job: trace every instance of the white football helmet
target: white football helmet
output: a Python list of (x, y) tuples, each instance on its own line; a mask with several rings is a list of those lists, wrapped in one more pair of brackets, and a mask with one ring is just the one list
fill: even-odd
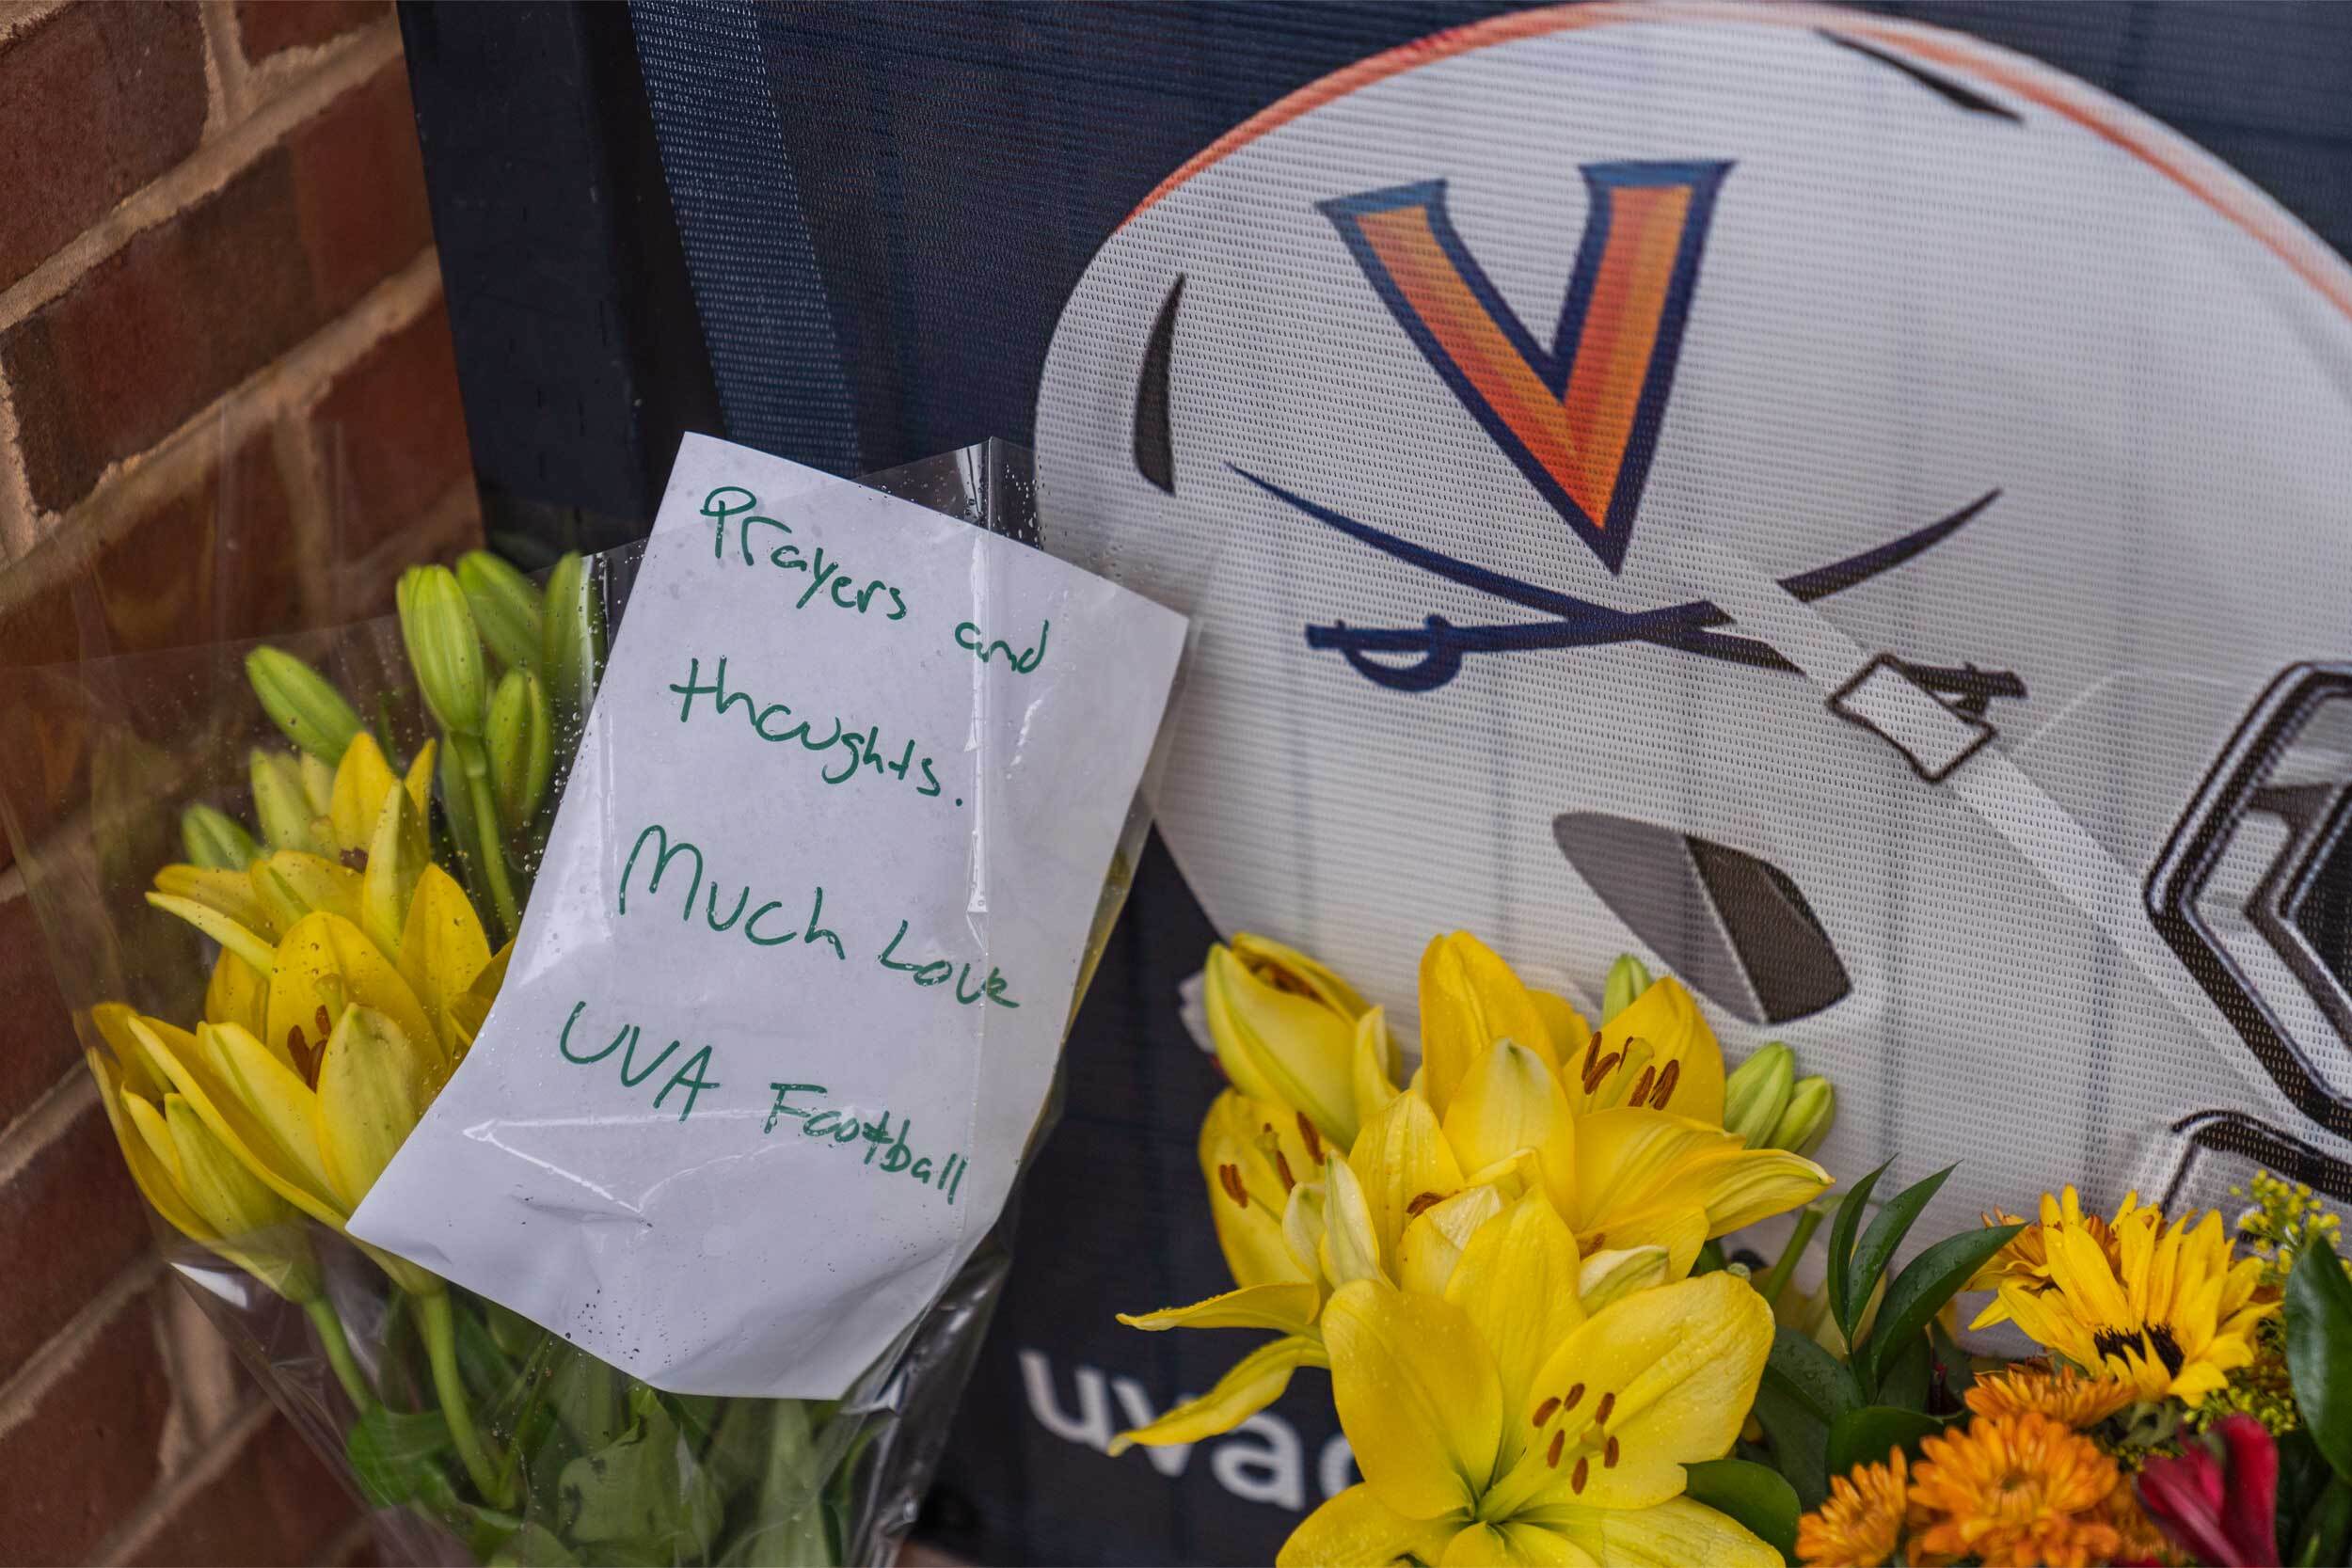
[(1841, 9), (1588, 6), (1510, 15), (1370, 59), (1277, 103), (1179, 169), (1102, 249), (1065, 309), (1044, 372), (1035, 442), (1049, 545), (1204, 622), (1159, 819), (1178, 863), (1216, 924), (1296, 942), (1407, 1017), (1419, 952), (1435, 931), (1474, 929), (1537, 979), (1587, 996), (1617, 950), (1641, 950), (1705, 995), (1732, 1058), (1778, 1037), (1841, 1095), (1828, 1162), (1848, 1177), (1890, 1157), (1899, 1180), (1962, 1160), (1940, 1205), (1947, 1222), (2076, 1180), (2090, 1197), (2216, 1198), (2248, 1156), (2352, 1194), (2352, 272), (2288, 214), (2190, 143), (2069, 77), (1967, 38)]

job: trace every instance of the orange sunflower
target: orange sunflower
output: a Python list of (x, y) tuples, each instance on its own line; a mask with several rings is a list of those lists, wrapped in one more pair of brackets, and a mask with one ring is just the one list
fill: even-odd
[(1910, 1487), (1910, 1523), (1921, 1556), (1946, 1560), (1974, 1557), (1989, 1568), (2076, 1568), (2109, 1560), (2122, 1544), (2122, 1532), (2110, 1521), (2111, 1497), (2123, 1483), (2116, 1465), (2088, 1439), (2044, 1414), (2028, 1411), (1974, 1419), (1963, 1432), (1925, 1438)]

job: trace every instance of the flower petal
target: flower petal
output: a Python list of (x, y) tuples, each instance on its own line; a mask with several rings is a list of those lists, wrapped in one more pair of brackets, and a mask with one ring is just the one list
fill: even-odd
[(1408, 1223), (1397, 1247), (1394, 1269), (1397, 1284), (1406, 1291), (1441, 1296), (1468, 1242), (1484, 1224), (1502, 1212), (1507, 1204), (1502, 1192), (1492, 1184), (1480, 1182), (1427, 1209)]
[(407, 1038), (422, 1042), (438, 1040), (430, 1016), (399, 973), (356, 924), (340, 914), (321, 911), (298, 921), (276, 949), (268, 1011), (268, 1034), (274, 1043), (285, 1044), (298, 1061), (313, 1059), (347, 1006), (363, 1005), (388, 1016)]
[(1502, 1417), (1501, 1387), (1494, 1364), (1467, 1313), (1444, 1300), (1406, 1294), (1377, 1283), (1361, 1282), (1341, 1289), (1325, 1307), (1322, 1334), (1330, 1357), (1335, 1404), (1360, 1469), (1383, 1503), (1412, 1517), (1432, 1517), (1474, 1510), (1493, 1472)]
[(257, 931), (210, 907), (188, 898), (149, 891), (144, 897), (151, 906), (183, 919), (225, 948), (234, 951), (266, 974), (273, 961), (273, 945)]
[(1495, 1361), (1505, 1412), (1498, 1470), (1516, 1465), (1534, 1428), (1532, 1419), (1516, 1418), (1516, 1413), (1533, 1414), (1535, 1377), (1557, 1347), (1585, 1321), (1578, 1291), (1579, 1261), (1574, 1241), (1545, 1196), (1532, 1193), (1471, 1236), (1447, 1286), (1444, 1298), (1464, 1310)]
[(322, 1060), (314, 1114), (318, 1145), (331, 1186), (347, 1212), (355, 1211), (417, 1123), (431, 1097), (429, 1046), (373, 1009), (356, 1006), (346, 1009), (329, 1039)]
[[(1746, 1280), (1720, 1271), (1640, 1293), (1596, 1313), (1560, 1345), (1536, 1377), (1535, 1393), (1562, 1397), (1532, 1439), (1529, 1454), (1487, 1503), (1487, 1510), (1572, 1506), (1644, 1509), (1681, 1494), (1685, 1465), (1728, 1453), (1749, 1411), (1774, 1335), (1772, 1310)], [(1571, 1402), (1564, 1392), (1579, 1385), (1582, 1395)]]
[(1654, 981), (1643, 994), (1601, 1027), (1598, 1049), (1564, 1055), (1564, 1075), (1573, 1106), (1580, 1116), (1629, 1104), (1645, 1104), (1720, 1128), (1724, 1119), (1724, 1072), (1720, 1047), (1696, 1002), (1681, 983), (1669, 976)]
[(87, 1065), (98, 1084), (102, 1103), (135, 1187), (150, 1205), (190, 1240), (210, 1246), (217, 1234), (182, 1196), (172, 1171), (156, 1151), (154, 1136), (140, 1127), (141, 1112), (152, 1117), (154, 1108), (146, 1100), (125, 1093), (119, 1069), (101, 1053), (91, 1049), (85, 1053)]
[(1550, 1036), (1550, 1064), (1555, 1073), (1563, 1061), (1581, 1058), (1587, 1048), (1592, 1033), (1591, 1026), (1578, 1008), (1566, 998), (1551, 991), (1531, 988), (1530, 995)]
[(1319, 1291), (1311, 1283), (1257, 1285), (1242, 1288), (1184, 1307), (1170, 1307), (1136, 1315), (1118, 1314), (1119, 1321), (1130, 1327), (1147, 1331), (1158, 1331), (1180, 1327), (1203, 1328), (1231, 1327), (1270, 1329), (1288, 1334), (1301, 1333), (1312, 1324), (1320, 1305)]
[(1439, 1568), (1513, 1568), (1522, 1565), (1556, 1565), (1560, 1568), (1596, 1568), (1595, 1559), (1569, 1538), (1546, 1525), (1514, 1520), (1500, 1525), (1473, 1524), (1455, 1534), (1438, 1560)]
[(1386, 1564), (1406, 1558), (1422, 1562), (1438, 1562), (1460, 1527), (1455, 1519), (1418, 1520), (1396, 1513), (1381, 1501), (1368, 1483), (1358, 1483), (1323, 1503), (1295, 1529), (1276, 1558), (1278, 1568), (1363, 1568), (1369, 1564)]
[(1555, 1207), (1565, 1210), (1573, 1203), (1576, 1178), (1574, 1125), (1566, 1097), (1541, 1055), (1516, 1041), (1502, 1041), (1488, 1049), (1465, 1076), (1444, 1116), (1444, 1134), (1465, 1170), (1482, 1171), (1523, 1149), (1534, 1150), (1540, 1164), (1544, 1189)]
[(398, 970), (430, 1017), (445, 1057), (453, 1064), (471, 1038), (457, 1005), (487, 967), (491, 955), (485, 928), (459, 882), (437, 864), (426, 863), (418, 875), (410, 894), (398, 945)]
[(1551, 1032), (1530, 992), (1508, 964), (1477, 938), (1464, 931), (1435, 939), (1423, 952), (1419, 979), (1422, 1052), (1428, 1099), (1440, 1115), (1449, 1108), (1454, 1090), (1474, 1065), (1497, 1040), (1549, 1041)]
[(334, 771), (327, 813), (335, 849), (342, 851), (367, 849), (375, 830), (387, 794), (402, 785), (402, 780), (394, 774), (373, 736), (363, 728), (354, 736)]
[(1656, 1111), (1615, 1109), (1580, 1117), (1577, 1128), (1577, 1183), (1569, 1221), (1581, 1240), (1600, 1231), (1613, 1246), (1666, 1242), (1657, 1229), (1667, 1217), (1692, 1207), (1705, 1210), (1708, 1236), (1716, 1236), (1808, 1202), (1830, 1185), (1828, 1174), (1813, 1162), (1781, 1150), (1747, 1150), (1738, 1137), (1695, 1120)]
[(274, 911), (259, 897), (245, 869), (207, 869), (189, 864), (167, 864), (156, 871), (153, 883), (157, 892), (205, 906), (248, 928), (265, 940), (275, 942), (283, 929)]
[(1190, 1443), (1229, 1432), (1281, 1396), (1298, 1367), (1327, 1365), (1325, 1347), (1312, 1337), (1290, 1336), (1262, 1346), (1230, 1369), (1209, 1394), (1173, 1408), (1148, 1425), (1114, 1436), (1107, 1451), (1114, 1458), (1135, 1445), (1157, 1446)]
[(1781, 1554), (1729, 1516), (1686, 1497), (1678, 1497), (1644, 1509), (1571, 1508), (1544, 1511), (1534, 1517), (1554, 1519), (1553, 1528), (1608, 1568), (1688, 1568), (1696, 1563), (1712, 1568), (1781, 1568)]
[(234, 951), (224, 949), (216, 961), (208, 983), (203, 1012), (206, 1022), (233, 1022), (262, 1036), (267, 1028), (268, 979)]
[(1363, 1127), (1346, 1160), (1366, 1196), (1381, 1258), (1391, 1257), (1415, 1208), (1456, 1193), (1464, 1184), (1463, 1169), (1429, 1104), (1418, 1095), (1405, 1094), (1395, 1097)]
[(198, 1029), (193, 1049), (182, 1053), (152, 1038), (148, 1048), (162, 1063), (175, 1089), (185, 1097), (231, 1152), (280, 1196), (323, 1223), (340, 1229), (346, 1215), (332, 1200), (310, 1125), (312, 1093), (284, 1062), (239, 1026), (205, 1024)]
[(1670, 1249), (1660, 1244), (1603, 1251), (1581, 1260), (1577, 1288), (1581, 1303), (1586, 1314), (1595, 1313), (1625, 1296), (1669, 1282), (1672, 1275)]
[(1363, 1185), (1347, 1164), (1334, 1154), (1327, 1160), (1323, 1211), (1324, 1229), (1318, 1243), (1318, 1259), (1323, 1275), (1334, 1287), (1359, 1281), (1386, 1281), (1379, 1237)]
[(1293, 990), (1258, 976), (1233, 950), (1213, 947), (1204, 970), (1204, 1004), (1217, 1056), (1236, 1086), (1254, 1099), (1278, 1101), (1308, 1116), (1322, 1132), (1346, 1148), (1356, 1136), (1354, 1070), (1355, 1015), (1335, 1011), (1313, 994)]

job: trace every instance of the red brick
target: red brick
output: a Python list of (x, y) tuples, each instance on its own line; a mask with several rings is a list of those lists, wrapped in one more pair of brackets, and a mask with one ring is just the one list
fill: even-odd
[(56, 1084), (79, 1058), (79, 1047), (65, 1003), (57, 991), (44, 944), (28, 898), (20, 891), (0, 899), (0, 1018), (8, 1021), (0, 1039), (0, 1127), (5, 1127)]
[(5, 1413), (14, 1423), (0, 1437), (0, 1553), (11, 1563), (39, 1564), (86, 1562), (91, 1547), (121, 1524), (159, 1477), (158, 1436), (173, 1402), (168, 1375), (153, 1325), (153, 1289), (130, 1297), (67, 1367), (48, 1367), (49, 1380), (31, 1396), (31, 1408)]
[(366, 553), (419, 519), (472, 471), (446, 309), (439, 303), (377, 344), (329, 385), (310, 416), (339, 509), (339, 554), (347, 559)]
[(290, 145), (301, 231), (313, 282), (327, 310), (339, 312), (431, 243), (431, 226), (415, 119), (404, 66), (396, 58), (295, 133)]
[(203, 34), (194, 5), (70, 6), (0, 45), (0, 288), (14, 282), (128, 195), (185, 157), (200, 140), (207, 109)]
[(82, 497), (109, 464), (148, 449), (217, 397), (302, 341), (431, 242), (415, 136), (398, 61), (331, 104), (205, 199), (135, 237), (0, 339), (0, 365), (14, 392), (26, 472), (37, 506), (59, 511)]
[(278, 150), (242, 172), (213, 197), (141, 234), (0, 340), (0, 361), (16, 393), (24, 459), (36, 503), (61, 510), (81, 497), (108, 464), (151, 446), (211, 401), (299, 341), (328, 317), (300, 247), (291, 158)]
[(247, 60), (255, 62), (291, 48), (316, 46), (391, 12), (389, 0), (238, 0), (236, 15), (240, 41)]
[(275, 1412), (248, 1436), (233, 1458), (203, 1485), (174, 1500), (170, 1512), (128, 1557), (127, 1562), (166, 1568), (169, 1565), (238, 1564), (260, 1568), (321, 1562), (361, 1510), (358, 1499), (279, 1412)]
[(81, 803), (80, 783), (87, 752), (87, 722), (78, 704), (61, 701), (43, 677), (19, 673), (14, 667), (53, 662), (73, 657), (79, 646), (75, 606), (70, 586), (48, 589), (0, 620), (0, 771), (14, 817), (0, 817), (0, 870), (13, 861), (12, 831), (37, 837), (47, 832)]
[(299, 586), (294, 509), (276, 460), (267, 430), (252, 436), (230, 461), (225, 485), (221, 465), (210, 465), (186, 488), (151, 507), (101, 552), (94, 575), (112, 652), (124, 653), (247, 638), (285, 629), (299, 621)]
[(0, 1255), (8, 1272), (8, 1289), (0, 1293), (0, 1380), (8, 1377), (111, 1279), (152, 1244), (150, 1224), (103, 1113), (93, 1095), (84, 1110), (0, 1187)]

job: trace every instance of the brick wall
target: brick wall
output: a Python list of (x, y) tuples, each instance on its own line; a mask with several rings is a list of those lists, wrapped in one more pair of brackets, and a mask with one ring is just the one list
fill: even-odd
[[(55, 5), (0, 1), (0, 709), (8, 703), (6, 666), (71, 657), (93, 642), (131, 652), (338, 620), (385, 609), (395, 565), (469, 546), (479, 522), (397, 29), (387, 0)], [(0, 845), (0, 1562), (278, 1562), (346, 1560), (367, 1550), (357, 1506), (272, 1407), (167, 1274), (84, 1070), (16, 871)]]

